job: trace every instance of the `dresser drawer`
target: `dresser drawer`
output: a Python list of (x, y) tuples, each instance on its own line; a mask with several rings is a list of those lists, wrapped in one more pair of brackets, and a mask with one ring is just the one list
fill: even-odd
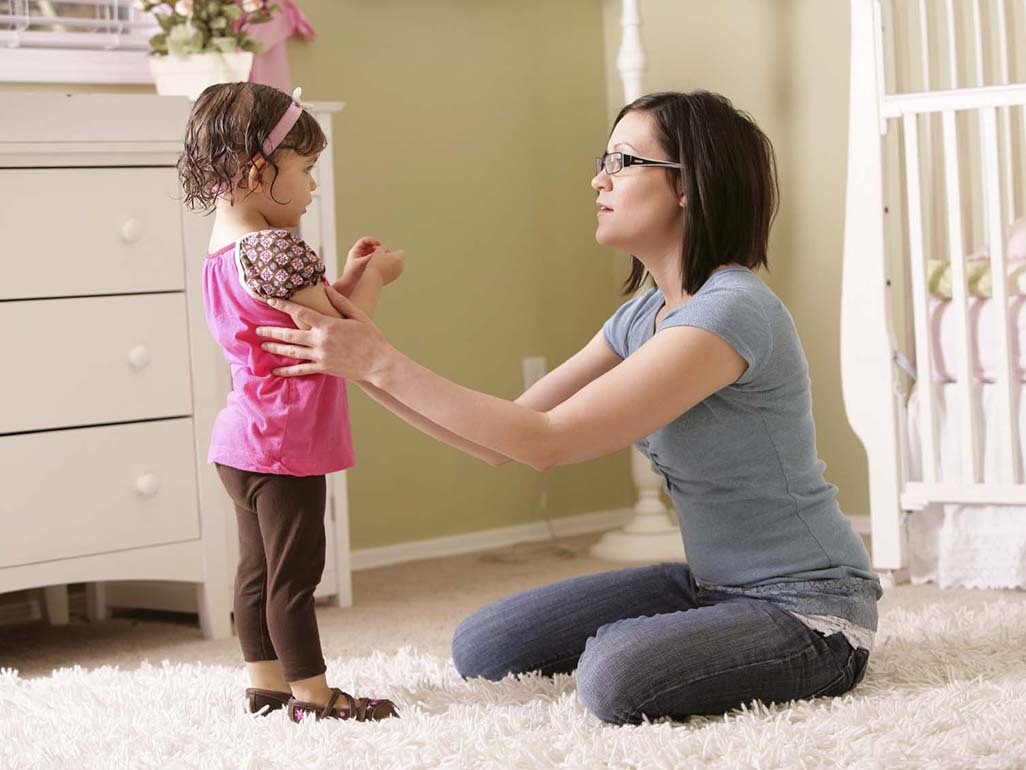
[(186, 303), (183, 293), (29, 301), (0, 302), (0, 347), (7, 362), (0, 405), (0, 434), (5, 433), (187, 415), (192, 414)]
[(119, 168), (33, 169), (0, 169), (0, 232), (4, 233), (3, 278), (0, 282), (0, 299), (124, 293), (184, 289), (182, 213), (176, 170), (169, 168)]
[(94, 554), (199, 538), (193, 424), (191, 418), (135, 424), (0, 437), (0, 567)]

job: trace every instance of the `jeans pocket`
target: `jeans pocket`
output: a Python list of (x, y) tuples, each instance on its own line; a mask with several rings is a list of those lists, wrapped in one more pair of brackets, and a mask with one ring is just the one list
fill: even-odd
[[(868, 657), (868, 652), (861, 648), (854, 648), (839, 631), (825, 638), (836, 660), (840, 659), (844, 660), (836, 677), (809, 697), (831, 697), (841, 695), (850, 690), (861, 681), (864, 674)], [(840, 648), (835, 650), (834, 643)]]

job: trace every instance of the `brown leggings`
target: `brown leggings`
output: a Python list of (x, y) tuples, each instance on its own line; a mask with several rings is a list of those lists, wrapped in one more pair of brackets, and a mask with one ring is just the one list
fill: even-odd
[(216, 464), (218, 473), (235, 506), (237, 516), (240, 552), (235, 584), (234, 607), (235, 626), (245, 662), (254, 662), (280, 659), (286, 681), (292, 682), (323, 674), (326, 669), (319, 639), (313, 594), (324, 570), (326, 545), (324, 525), (326, 484), (324, 475), (303, 477), (257, 473)]

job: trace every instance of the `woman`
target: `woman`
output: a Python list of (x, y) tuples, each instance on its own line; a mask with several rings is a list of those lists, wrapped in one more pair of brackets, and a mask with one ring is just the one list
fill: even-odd
[(656, 287), (622, 305), (583, 349), (512, 403), (461, 387), (421, 366), (390, 346), (370, 320), (339, 294), (331, 300), (346, 320), (332, 319), (290, 303), (280, 303), (302, 330), (262, 329), (269, 351), (306, 361), (279, 371), (284, 377), (322, 371), (359, 381), (374, 398), (425, 432), (495, 465), (512, 460), (540, 469), (596, 458), (635, 443), (662, 476), (679, 516), (690, 562), (632, 568), (572, 579), (518, 594), (481, 609), (458, 625), (452, 654), (460, 674), (498, 680), (509, 673), (577, 671), (578, 697), (603, 721), (620, 724), (661, 717), (720, 714), (754, 700), (773, 702), (841, 694), (860, 682), (876, 628), (880, 584), (861, 541), (841, 513), (816, 453), (807, 362), (789, 312), (753, 271), (767, 264), (767, 239), (778, 199), (772, 146), (753, 121), (720, 95), (698, 92), (645, 95), (620, 111), (592, 182), (598, 198), (597, 241), (634, 255), (625, 293), (632, 294), (650, 274)]

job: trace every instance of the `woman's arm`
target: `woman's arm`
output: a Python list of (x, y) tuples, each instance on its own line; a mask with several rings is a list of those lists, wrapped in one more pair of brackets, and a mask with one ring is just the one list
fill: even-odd
[(516, 399), (515, 403), (542, 412), (546, 412), (562, 403), (586, 385), (616, 366), (623, 360), (611, 350), (600, 330), (586, 346), (558, 367), (545, 375)]
[(509, 458), (502, 454), (475, 443), (445, 429), (398, 401), (387, 393), (367, 382), (357, 382), (361, 389), (371, 398), (420, 431), (465, 453), (496, 467), (509, 462)]
[(627, 446), (669, 422), (720, 389), (736, 381), (745, 372), (746, 362), (729, 344), (711, 332), (693, 327), (673, 327), (662, 330), (639, 350), (546, 413), (468, 389), (439, 376), (391, 347), (367, 316), (336, 292), (329, 292), (329, 298), (346, 319), (331, 319), (289, 302), (275, 301), (275, 306), (289, 313), (307, 331), (269, 327), (256, 330), (260, 335), (294, 344), (264, 343), (268, 351), (310, 362), (278, 369), (282, 377), (325, 372), (371, 383), (408, 407), (453, 434), (540, 470), (599, 457)]
[[(600, 332), (579, 352), (535, 383), (514, 402), (539, 411), (546, 411), (564, 400), (592, 380), (617, 364), (621, 359), (611, 351)], [(510, 462), (510, 458), (466, 439), (445, 429), (421, 415), (370, 383), (360, 382), (359, 386), (367, 395), (411, 425), (428, 435), (496, 467)]]

